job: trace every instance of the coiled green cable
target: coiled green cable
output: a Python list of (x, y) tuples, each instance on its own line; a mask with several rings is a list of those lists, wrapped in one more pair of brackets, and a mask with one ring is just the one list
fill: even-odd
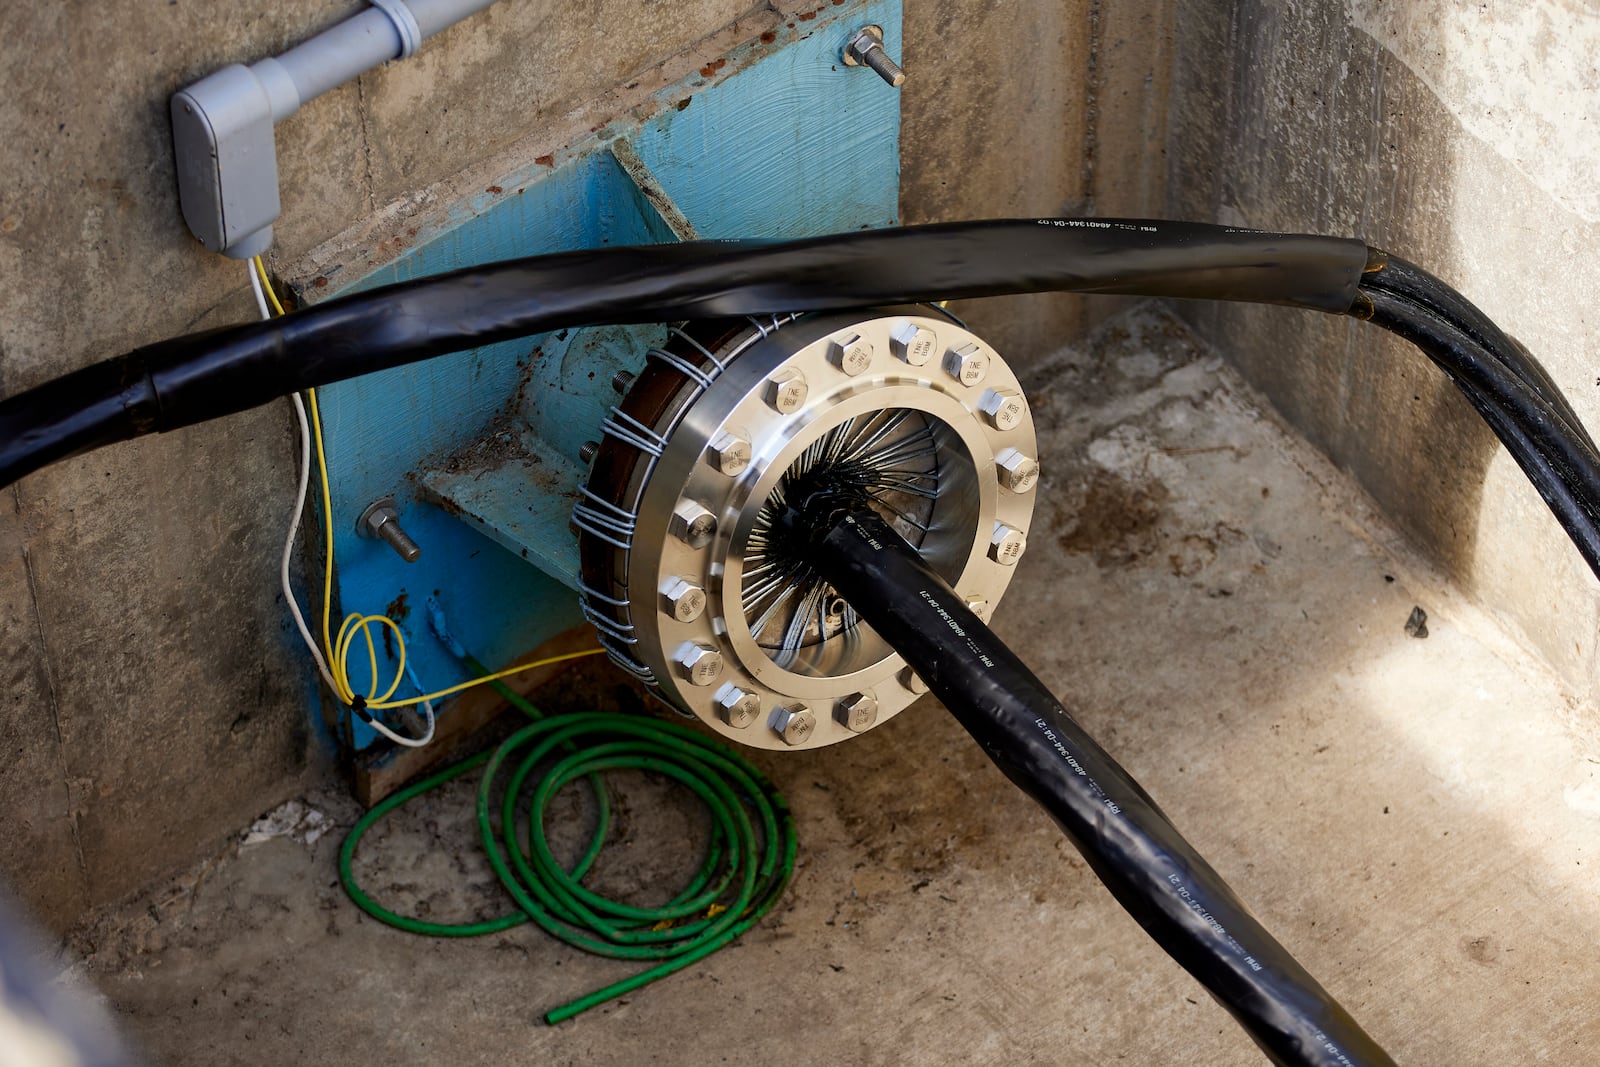
[[(433, 936), (466, 937), (498, 932), (531, 921), (568, 944), (608, 957), (660, 961), (646, 970), (571, 1001), (544, 1014), (551, 1025), (648, 984), (708, 956), (758, 923), (780, 898), (793, 873), (797, 844), (792, 818), (782, 794), (752, 764), (724, 745), (684, 726), (640, 716), (605, 713), (581, 713), (547, 717), (508, 687), (494, 683), (503, 696), (532, 720), (493, 750), (457, 763), (395, 793), (364, 814), (345, 838), (339, 856), (339, 875), (348, 895), (365, 913), (400, 930)], [(378, 904), (356, 883), (351, 863), (362, 836), (384, 816), (414, 798), (487, 763), (477, 791), (477, 820), (481, 840), (495, 873), (520, 909), (493, 919), (458, 924), (436, 923), (401, 915)], [(649, 770), (680, 783), (701, 799), (711, 816), (712, 828), (703, 864), (683, 889), (664, 906), (643, 908), (608, 899), (581, 885), (603, 847), (610, 824), (610, 808), (602, 774), (617, 769)], [(569, 872), (552, 855), (543, 826), (549, 803), (561, 789), (580, 777), (587, 781), (597, 801), (596, 828), (583, 857)], [(512, 769), (495, 820), (491, 802), (497, 777), (508, 764)], [(467, 656), (470, 668), (487, 673)]]

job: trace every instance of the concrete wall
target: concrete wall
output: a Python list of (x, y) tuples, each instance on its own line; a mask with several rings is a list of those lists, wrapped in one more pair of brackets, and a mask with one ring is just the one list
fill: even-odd
[[(291, 642), (274, 572), (293, 472), (290, 416), (277, 405), (209, 425), (127, 444), (41, 472), (7, 491), (0, 512), (0, 656), (10, 672), (0, 700), (0, 875), (53, 927), (194, 859), (289, 792), (326, 756), (307, 732), (310, 679)], [(222, 65), (272, 54), (360, 8), (356, 2), (297, 0), (259, 6), (116, 0), (39, 6), (10, 25), (0, 58), (0, 315), (0, 391), (11, 393), (92, 361), (177, 333), (254, 317), (241, 264), (205, 253), (187, 234), (178, 213), (165, 107), (173, 90)], [(420, 55), (322, 97), (278, 128), (283, 209), (273, 258), (288, 264), (377, 218), (377, 233), (421, 190), (438, 186), (461, 168), (604, 109), (609, 89), (666, 69), (697, 41), (737, 22), (699, 50), (725, 48), (807, 8), (790, 0), (752, 8), (749, 0), (598, 0), (586, 5), (505, 2), (428, 42)], [(1166, 92), (1165, 3), (906, 1), (904, 215), (909, 220), (1089, 210), (1134, 214), (1160, 203), (1163, 170), (1148, 134), (1161, 129)], [(1087, 320), (1083, 304), (1062, 299), (999, 302), (970, 311), (1015, 360), (1056, 347)]]
[[(1600, 236), (1600, 197), (1593, 180), (1600, 154), (1600, 11), (1572, 0), (1487, 4), (1442, 0), (1302, 0), (1185, 0), (1179, 6), (1170, 142), (1170, 214), (1250, 226), (1359, 236), (1428, 267), (1466, 293), (1545, 362), (1591, 429), (1600, 423), (1593, 300), (1600, 274), (1590, 254)], [(1262, 308), (1196, 306), (1185, 311), (1293, 423), (1360, 481), (1399, 524), (1583, 692), (1596, 682), (1597, 586), (1514, 464), (1453, 388), (1410, 347), (1355, 321)]]

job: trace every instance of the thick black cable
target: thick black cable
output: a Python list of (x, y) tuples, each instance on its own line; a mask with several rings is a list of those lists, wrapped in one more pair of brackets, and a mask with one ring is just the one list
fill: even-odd
[(1202, 983), (1232, 1014), (1276, 1063), (1299, 1065), (1387, 1065), (1393, 1062), (1363, 1029), (1269, 933), (1126, 771), (1077, 724), (1046, 688), (891, 527), (872, 512), (819, 506), (824, 494), (787, 516), (804, 556), (923, 679), (1008, 778), (1049, 812), (1113, 895), (1165, 951)]
[(1519, 342), (1504, 331), (1464, 295), (1423, 268), (1400, 257), (1374, 249), (1371, 262), (1361, 284), (1362, 291), (1392, 293), (1424, 308), (1461, 331), (1481, 346), (1550, 405), (1570, 433), (1584, 441), (1592, 452), (1600, 451), (1562, 392), (1539, 361)]
[(1583, 441), (1575, 437), (1552, 406), (1495, 359), (1482, 346), (1431, 311), (1391, 292), (1373, 291), (1365, 294), (1369, 301), (1368, 320), (1415, 344), (1462, 390), (1516, 460), (1596, 575), (1600, 577), (1600, 463)]
[(475, 267), (329, 301), (278, 319), (160, 342), (0, 401), (0, 487), (52, 461), (145, 433), (168, 430), (251, 408), (292, 392), (455, 351), (567, 327), (769, 314), (1032, 292), (1066, 291), (1277, 303), (1343, 314), (1352, 306), (1369, 250), (1359, 241), (1160, 221), (1049, 219), (980, 221), (849, 233), (785, 243), (704, 242), (572, 252)]

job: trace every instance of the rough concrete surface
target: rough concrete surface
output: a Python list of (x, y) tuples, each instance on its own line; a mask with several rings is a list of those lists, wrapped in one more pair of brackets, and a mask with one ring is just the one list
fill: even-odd
[[(1254, 906), (1256, 912), (1401, 1063), (1581, 1062), (1600, 1037), (1592, 948), (1600, 934), (1600, 747), (1591, 712), (1410, 551), (1347, 480), (1267, 413), (1231, 369), (1166, 312), (1143, 310), (1029, 370), (1046, 471), (1022, 573), (999, 612), (996, 626)], [(432, 941), (392, 931), (356, 912), (334, 882), (334, 853), (356, 810), (337, 788), (312, 791), (303, 801), (338, 827), (308, 844), (292, 835), (224, 849), (207, 862), (78, 932), (76, 969), (96, 981), (152, 1063), (429, 1062), (681, 1063), (1243, 1063), (1260, 1057), (1230, 1019), (1117, 908), (1065, 841), (934, 703), (927, 700), (859, 739), (817, 753), (754, 755), (790, 797), (800, 826), (800, 869), (778, 911), (733, 947), (651, 988), (553, 1029), (536, 1021), (541, 1009), (631, 970), (580, 954), (525, 928), (473, 941)], [(470, 827), (470, 787), (464, 783), (393, 817), (358, 857), (358, 872), (383, 900), (439, 920), (503, 908)], [(609, 888), (650, 893), (691, 865), (703, 818), (647, 779), (620, 782), (627, 823), (618, 855), (596, 876)], [(1427, 638), (1408, 637), (1404, 623), (1418, 605), (1428, 613)], [(306, 813), (289, 809), (278, 820), (312, 829)]]
[[(1600, 69), (1592, 62), (1600, 10), (1566, 0), (1491, 5), (1443, 0), (1270, 3), (1253, 0), (1190, 0), (1177, 6), (1177, 60), (1171, 100), (1170, 213), (1246, 226), (1356, 236), (1421, 264), (1460, 289), (1544, 362), (1588, 425), (1600, 422), (1599, 346), (1590, 309), (1600, 275), (1588, 251), (1600, 241), (1592, 172), (1600, 147)], [(1574, 687), (1592, 688), (1599, 679), (1600, 591), (1516, 467), (1450, 385), (1406, 346), (1353, 322), (1263, 308), (1197, 305), (1184, 312), (1310, 440), (1356, 477), (1398, 525), (1511, 628), (1522, 633)]]

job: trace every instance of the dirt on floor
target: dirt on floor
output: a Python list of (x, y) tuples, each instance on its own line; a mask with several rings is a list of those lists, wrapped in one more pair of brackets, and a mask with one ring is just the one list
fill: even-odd
[[(1169, 315), (1143, 308), (1038, 367), (1028, 384), (1041, 434), (1043, 474), (1028, 555), (994, 625), (1225, 875), (1271, 929), (1401, 1063), (1587, 1062), (1600, 1038), (1600, 751), (1594, 706), (1563, 692), (1518, 645), (1415, 558), (1342, 476), (1284, 428)], [(337, 883), (335, 855), (359, 808), (336, 783), (311, 792), (205, 863), (78, 931), (64, 962), (103, 991), (122, 1029), (152, 1063), (933, 1063), (1238, 1064), (1261, 1056), (1232, 1020), (1119, 909), (1061, 834), (1005, 780), (951, 718), (928, 698), (865, 736), (820, 752), (750, 754), (793, 804), (801, 846), (793, 886), (770, 916), (733, 945), (676, 975), (553, 1028), (539, 1021), (542, 1011), (640, 967), (584, 954), (525, 926), (474, 939), (434, 939), (394, 931), (356, 910)], [(387, 906), (441, 922), (497, 914), (509, 908), (476, 840), (473, 773), (401, 809), (372, 833), (357, 856), (357, 875)], [(636, 773), (618, 778), (615, 842), (594, 872), (595, 887), (645, 902), (662, 900), (698, 864), (708, 819), (682, 789)], [(553, 707), (630, 704), (635, 696), (600, 664), (543, 696)], [(594, 810), (576, 787), (556, 801), (557, 852), (582, 848)], [(1427, 611), (1427, 638), (1407, 635), (1414, 608)]]

